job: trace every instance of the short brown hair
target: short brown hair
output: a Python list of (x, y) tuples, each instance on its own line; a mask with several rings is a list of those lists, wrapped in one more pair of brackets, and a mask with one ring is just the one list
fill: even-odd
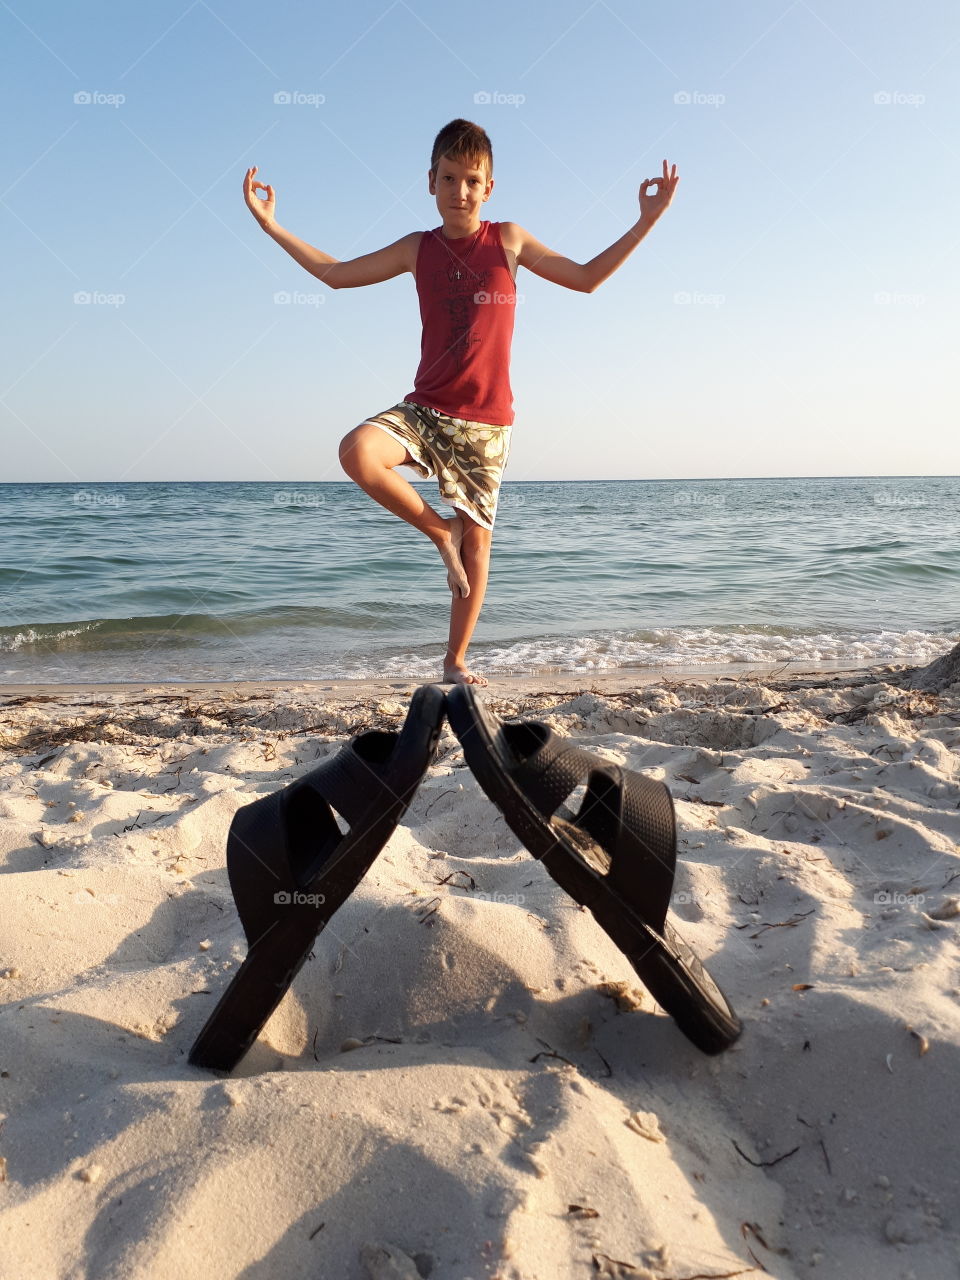
[(463, 119), (455, 119), (441, 129), (434, 142), (431, 159), (431, 172), (435, 174), (441, 157), (445, 155), (451, 159), (473, 163), (477, 167), (485, 166), (488, 178), (493, 176), (493, 161), (492, 148), (488, 135), (481, 127)]

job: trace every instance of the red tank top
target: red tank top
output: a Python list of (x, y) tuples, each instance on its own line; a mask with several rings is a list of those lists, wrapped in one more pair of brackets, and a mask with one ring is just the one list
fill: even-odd
[(421, 358), (413, 391), (405, 398), (451, 416), (496, 425), (513, 425), (514, 417), (509, 368), (516, 299), (515, 286), (500, 236), (500, 224), (484, 221), (473, 235), (452, 240), (445, 239), (441, 228), (422, 234), (415, 271), (422, 323)]

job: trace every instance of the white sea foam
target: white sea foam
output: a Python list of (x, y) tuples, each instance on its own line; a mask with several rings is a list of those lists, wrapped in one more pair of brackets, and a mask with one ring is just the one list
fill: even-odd
[(30, 627), (13, 635), (0, 636), (0, 651), (16, 651), (37, 644), (49, 645), (96, 629), (103, 625), (99, 620), (50, 632), (42, 632)]
[[(649, 631), (640, 639), (633, 633), (611, 632), (575, 637), (544, 637), (520, 641), (503, 647), (475, 645), (471, 656), (480, 671), (521, 674), (546, 668), (574, 672), (611, 671), (626, 667), (694, 666), (698, 664), (798, 662), (849, 662), (856, 665), (886, 662), (925, 664), (945, 652), (957, 642), (954, 636), (917, 630), (868, 632), (844, 631), (788, 635), (746, 631), (733, 633), (711, 628), (680, 628)], [(432, 675), (437, 660), (414, 653), (401, 653), (389, 659), (379, 670), (387, 674)], [(361, 674), (377, 675), (373, 668)]]

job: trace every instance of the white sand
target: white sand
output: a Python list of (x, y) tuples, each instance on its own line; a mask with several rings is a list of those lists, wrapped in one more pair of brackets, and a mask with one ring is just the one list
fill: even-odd
[(618, 950), (526, 854), (468, 771), (451, 729), (403, 823), (358, 891), (335, 918), (257, 1043), (231, 1078), (188, 1067), (185, 1054), (246, 949), (224, 871), (224, 839), (235, 808), (296, 778), (362, 727), (400, 727), (411, 685), (38, 689), (0, 694), (0, 985), (0, 1106), (6, 1181), (0, 1184), (0, 1277), (322, 1280), (562, 1280), (593, 1275), (667, 1277), (754, 1275), (933, 1280), (960, 1276), (960, 1173), (954, 1131), (960, 1062), (960, 857), (960, 686), (937, 697), (901, 692), (879, 674), (682, 679), (656, 684), (601, 678), (584, 694), (582, 680), (499, 681), (484, 697), (499, 714), (543, 719), (601, 754), (666, 780), (675, 796), (682, 833), (673, 922), (708, 964), (746, 1024), (741, 1042), (716, 1060), (700, 1054), (653, 1003)]

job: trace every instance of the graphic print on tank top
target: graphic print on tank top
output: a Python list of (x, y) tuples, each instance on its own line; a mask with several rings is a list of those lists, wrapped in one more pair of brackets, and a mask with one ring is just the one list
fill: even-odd
[(480, 345), (482, 341), (481, 334), (473, 328), (474, 309), (477, 304), (474, 295), (489, 293), (490, 273), (488, 268), (472, 274), (468, 268), (460, 268), (460, 279), (456, 278), (457, 270), (452, 262), (447, 270), (439, 269), (432, 273), (431, 287), (436, 296), (441, 298), (448, 314), (448, 322), (444, 339), (445, 348), (449, 350), (461, 371), (466, 367), (471, 348)]

